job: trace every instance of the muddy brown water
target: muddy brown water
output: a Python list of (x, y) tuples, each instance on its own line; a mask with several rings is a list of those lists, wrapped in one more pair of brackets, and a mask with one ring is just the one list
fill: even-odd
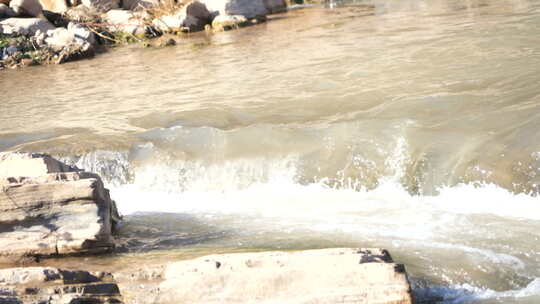
[[(200, 33), (181, 39), (176, 47), (146, 49), (136, 45), (118, 48), (92, 59), (60, 65), (0, 72), (0, 151), (45, 151), (73, 164), (101, 174), (126, 217), (119, 235), (126, 253), (84, 260), (85, 265), (113, 269), (136, 263), (153, 263), (217, 252), (357, 246), (385, 247), (408, 268), (418, 299), (436, 303), (540, 303), (540, 60), (540, 0), (376, 0), (339, 2), (293, 10), (260, 25), (218, 34)], [(56, 264), (77, 267), (81, 260), (71, 259)]]

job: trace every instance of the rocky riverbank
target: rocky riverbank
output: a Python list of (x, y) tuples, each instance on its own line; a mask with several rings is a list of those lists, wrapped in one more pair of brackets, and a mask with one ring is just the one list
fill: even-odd
[(68, 61), (91, 57), (105, 46), (130, 42), (140, 42), (147, 46), (166, 46), (174, 44), (175, 39), (170, 37), (156, 43), (150, 39), (167, 34), (179, 35), (200, 31), (217, 32), (265, 22), (268, 15), (287, 11), (287, 4), (285, 0), (201, 0), (177, 1), (155, 0), (0, 0), (0, 69), (42, 64), (58, 64)]
[[(0, 303), (221, 303), (334, 303), (338, 302), (401, 304), (414, 303), (404, 265), (394, 263), (388, 252), (382, 249), (358, 249), (346, 248), (311, 250), (292, 252), (273, 252), (218, 254), (187, 260), (149, 261), (135, 267), (121, 267), (110, 273), (93, 269), (85, 263), (85, 256), (112, 252), (116, 248), (115, 228), (121, 221), (115, 205), (99, 176), (64, 164), (47, 155), (23, 153), (0, 153), (0, 210), (0, 256), (4, 265), (12, 265), (0, 270)], [(62, 259), (80, 259), (76, 268), (62, 266)], [(44, 265), (52, 257), (56, 258), (58, 268)], [(13, 267), (18, 264), (28, 267)]]

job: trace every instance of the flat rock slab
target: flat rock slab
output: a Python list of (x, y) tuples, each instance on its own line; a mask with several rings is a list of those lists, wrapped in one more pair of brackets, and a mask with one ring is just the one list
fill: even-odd
[(308, 304), (329, 303), (404, 304), (414, 303), (404, 265), (394, 263), (386, 250), (380, 249), (328, 249), (293, 252), (272, 252), (211, 255), (188, 261), (175, 262), (166, 267), (155, 303), (255, 303), (274, 304), (289, 303)]
[(48, 267), (30, 267), (26, 268), (13, 268), (0, 270), (0, 303), (42, 303), (53, 304), (76, 303), (90, 303), (94, 304), (105, 303), (122, 303), (122, 299), (118, 287), (110, 273), (101, 272), (93, 273), (85, 271), (76, 271), (64, 270)]

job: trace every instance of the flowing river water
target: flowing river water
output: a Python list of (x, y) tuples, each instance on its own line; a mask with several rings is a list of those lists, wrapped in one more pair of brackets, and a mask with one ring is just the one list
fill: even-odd
[(273, 17), (265, 24), (217, 34), (198, 33), (179, 41), (178, 46), (151, 50), (134, 45), (115, 49), (89, 60), (59, 65), (0, 72), (0, 151), (43, 151), (81, 167), (101, 174), (126, 220), (120, 231), (127, 253), (111, 263), (141, 254), (149, 260), (210, 252), (281, 249), (285, 250), (348, 246), (388, 248), (396, 260), (406, 265), (418, 299), (426, 303), (540, 303), (540, 27), (540, 0), (376, 0), (331, 3), (325, 6), (306, 7)]

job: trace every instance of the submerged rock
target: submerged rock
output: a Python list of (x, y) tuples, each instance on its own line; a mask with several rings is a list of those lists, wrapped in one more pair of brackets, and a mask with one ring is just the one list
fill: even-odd
[(282, 12), (286, 11), (287, 7), (285, 0), (201, 0), (201, 2), (205, 4), (211, 12), (219, 12), (220, 15), (242, 15), (248, 18), (253, 18), (259, 15), (264, 15)]
[(114, 247), (114, 239), (112, 233), (119, 219), (115, 204), (110, 198), (109, 191), (105, 189), (99, 176), (70, 167), (46, 155), (23, 153), (0, 153), (0, 245), (0, 258), (10, 260), (23, 256), (46, 256), (108, 252)]
[[(137, 269), (136, 273), (120, 273), (116, 276), (124, 297), (128, 301), (134, 303), (157, 303), (161, 304), (184, 303), (286, 303), (290, 304), (311, 303), (348, 303), (409, 304), (413, 303), (410, 285), (403, 265), (394, 263), (386, 250), (380, 249), (364, 249), (341, 248), (288, 252), (271, 252), (222, 254), (206, 256), (192, 260), (173, 262), (160, 269), (156, 268)], [(138, 286), (146, 286), (143, 291)]]
[(13, 268), (0, 270), (0, 303), (44, 303), (53, 304), (76, 303), (122, 303), (122, 299), (118, 286), (115, 282), (111, 274), (102, 272), (92, 273), (85, 271), (74, 271), (64, 270), (48, 267), (31, 267), (27, 268)]

